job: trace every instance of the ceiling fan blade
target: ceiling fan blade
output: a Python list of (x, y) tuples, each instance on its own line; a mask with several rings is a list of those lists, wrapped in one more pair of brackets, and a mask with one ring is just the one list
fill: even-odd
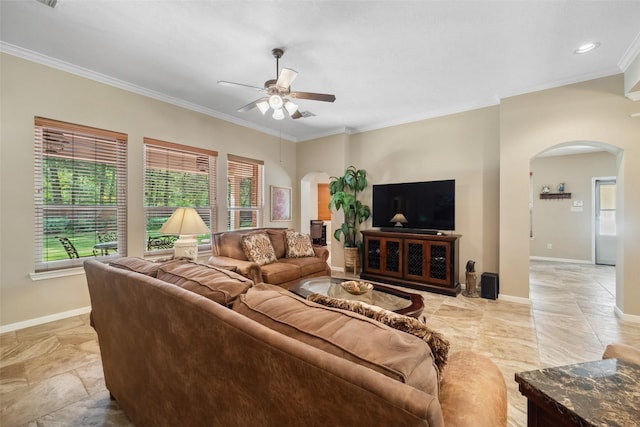
[(264, 91), (264, 88), (238, 83), (226, 81), (218, 81), (217, 83), (223, 86), (232, 87), (243, 87), (253, 89), (259, 91)]
[(282, 68), (280, 75), (277, 80), (276, 85), (282, 88), (287, 89), (291, 86), (291, 84), (296, 78), (298, 73), (294, 70), (287, 68)]
[(334, 102), (336, 98), (335, 95), (327, 94), (316, 93), (304, 92), (291, 92), (289, 96), (295, 98), (300, 99), (304, 99), (320, 101), (329, 102)]
[(268, 98), (260, 98), (236, 110), (238, 112), (246, 112), (256, 107), (257, 103), (262, 102), (260, 101), (268, 100)]
[(291, 116), (292, 119), (304, 118), (316, 116), (315, 114), (309, 111), (305, 111), (301, 112), (298, 110), (292, 115)]

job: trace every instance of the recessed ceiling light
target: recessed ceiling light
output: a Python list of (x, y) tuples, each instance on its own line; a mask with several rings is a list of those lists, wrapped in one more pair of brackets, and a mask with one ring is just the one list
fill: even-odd
[(599, 47), (600, 43), (598, 42), (591, 42), (582, 45), (577, 48), (574, 52), (576, 54), (584, 54), (589, 52)]

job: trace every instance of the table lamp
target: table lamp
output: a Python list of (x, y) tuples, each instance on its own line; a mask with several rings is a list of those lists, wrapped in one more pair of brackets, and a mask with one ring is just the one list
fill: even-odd
[(159, 231), (165, 234), (179, 235), (179, 239), (174, 242), (174, 254), (176, 258), (181, 257), (187, 257), (196, 260), (198, 256), (198, 246), (197, 235), (211, 232), (194, 208), (178, 208), (163, 225)]
[(390, 222), (395, 222), (395, 227), (401, 227), (404, 225), (401, 225), (408, 222), (404, 215), (401, 213), (396, 213), (390, 220)]

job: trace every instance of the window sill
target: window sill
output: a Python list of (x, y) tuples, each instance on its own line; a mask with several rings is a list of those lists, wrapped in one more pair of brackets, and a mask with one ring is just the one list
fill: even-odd
[(85, 272), (83, 267), (76, 267), (65, 269), (55, 270), (39, 272), (29, 273), (29, 275), (32, 281), (37, 281), (78, 275), (83, 275)]

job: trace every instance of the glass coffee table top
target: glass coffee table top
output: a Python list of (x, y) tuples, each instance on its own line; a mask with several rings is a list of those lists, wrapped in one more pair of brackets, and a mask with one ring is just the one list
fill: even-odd
[(328, 276), (301, 280), (298, 284), (288, 289), (305, 299), (312, 294), (319, 294), (331, 297), (345, 300), (360, 301), (368, 304), (377, 306), (396, 313), (410, 316), (417, 317), (421, 314), (424, 308), (423, 297), (418, 294), (404, 291), (376, 283), (372, 283), (374, 287), (372, 291), (366, 293), (361, 295), (354, 295), (344, 290), (340, 284), (348, 279), (329, 277)]

